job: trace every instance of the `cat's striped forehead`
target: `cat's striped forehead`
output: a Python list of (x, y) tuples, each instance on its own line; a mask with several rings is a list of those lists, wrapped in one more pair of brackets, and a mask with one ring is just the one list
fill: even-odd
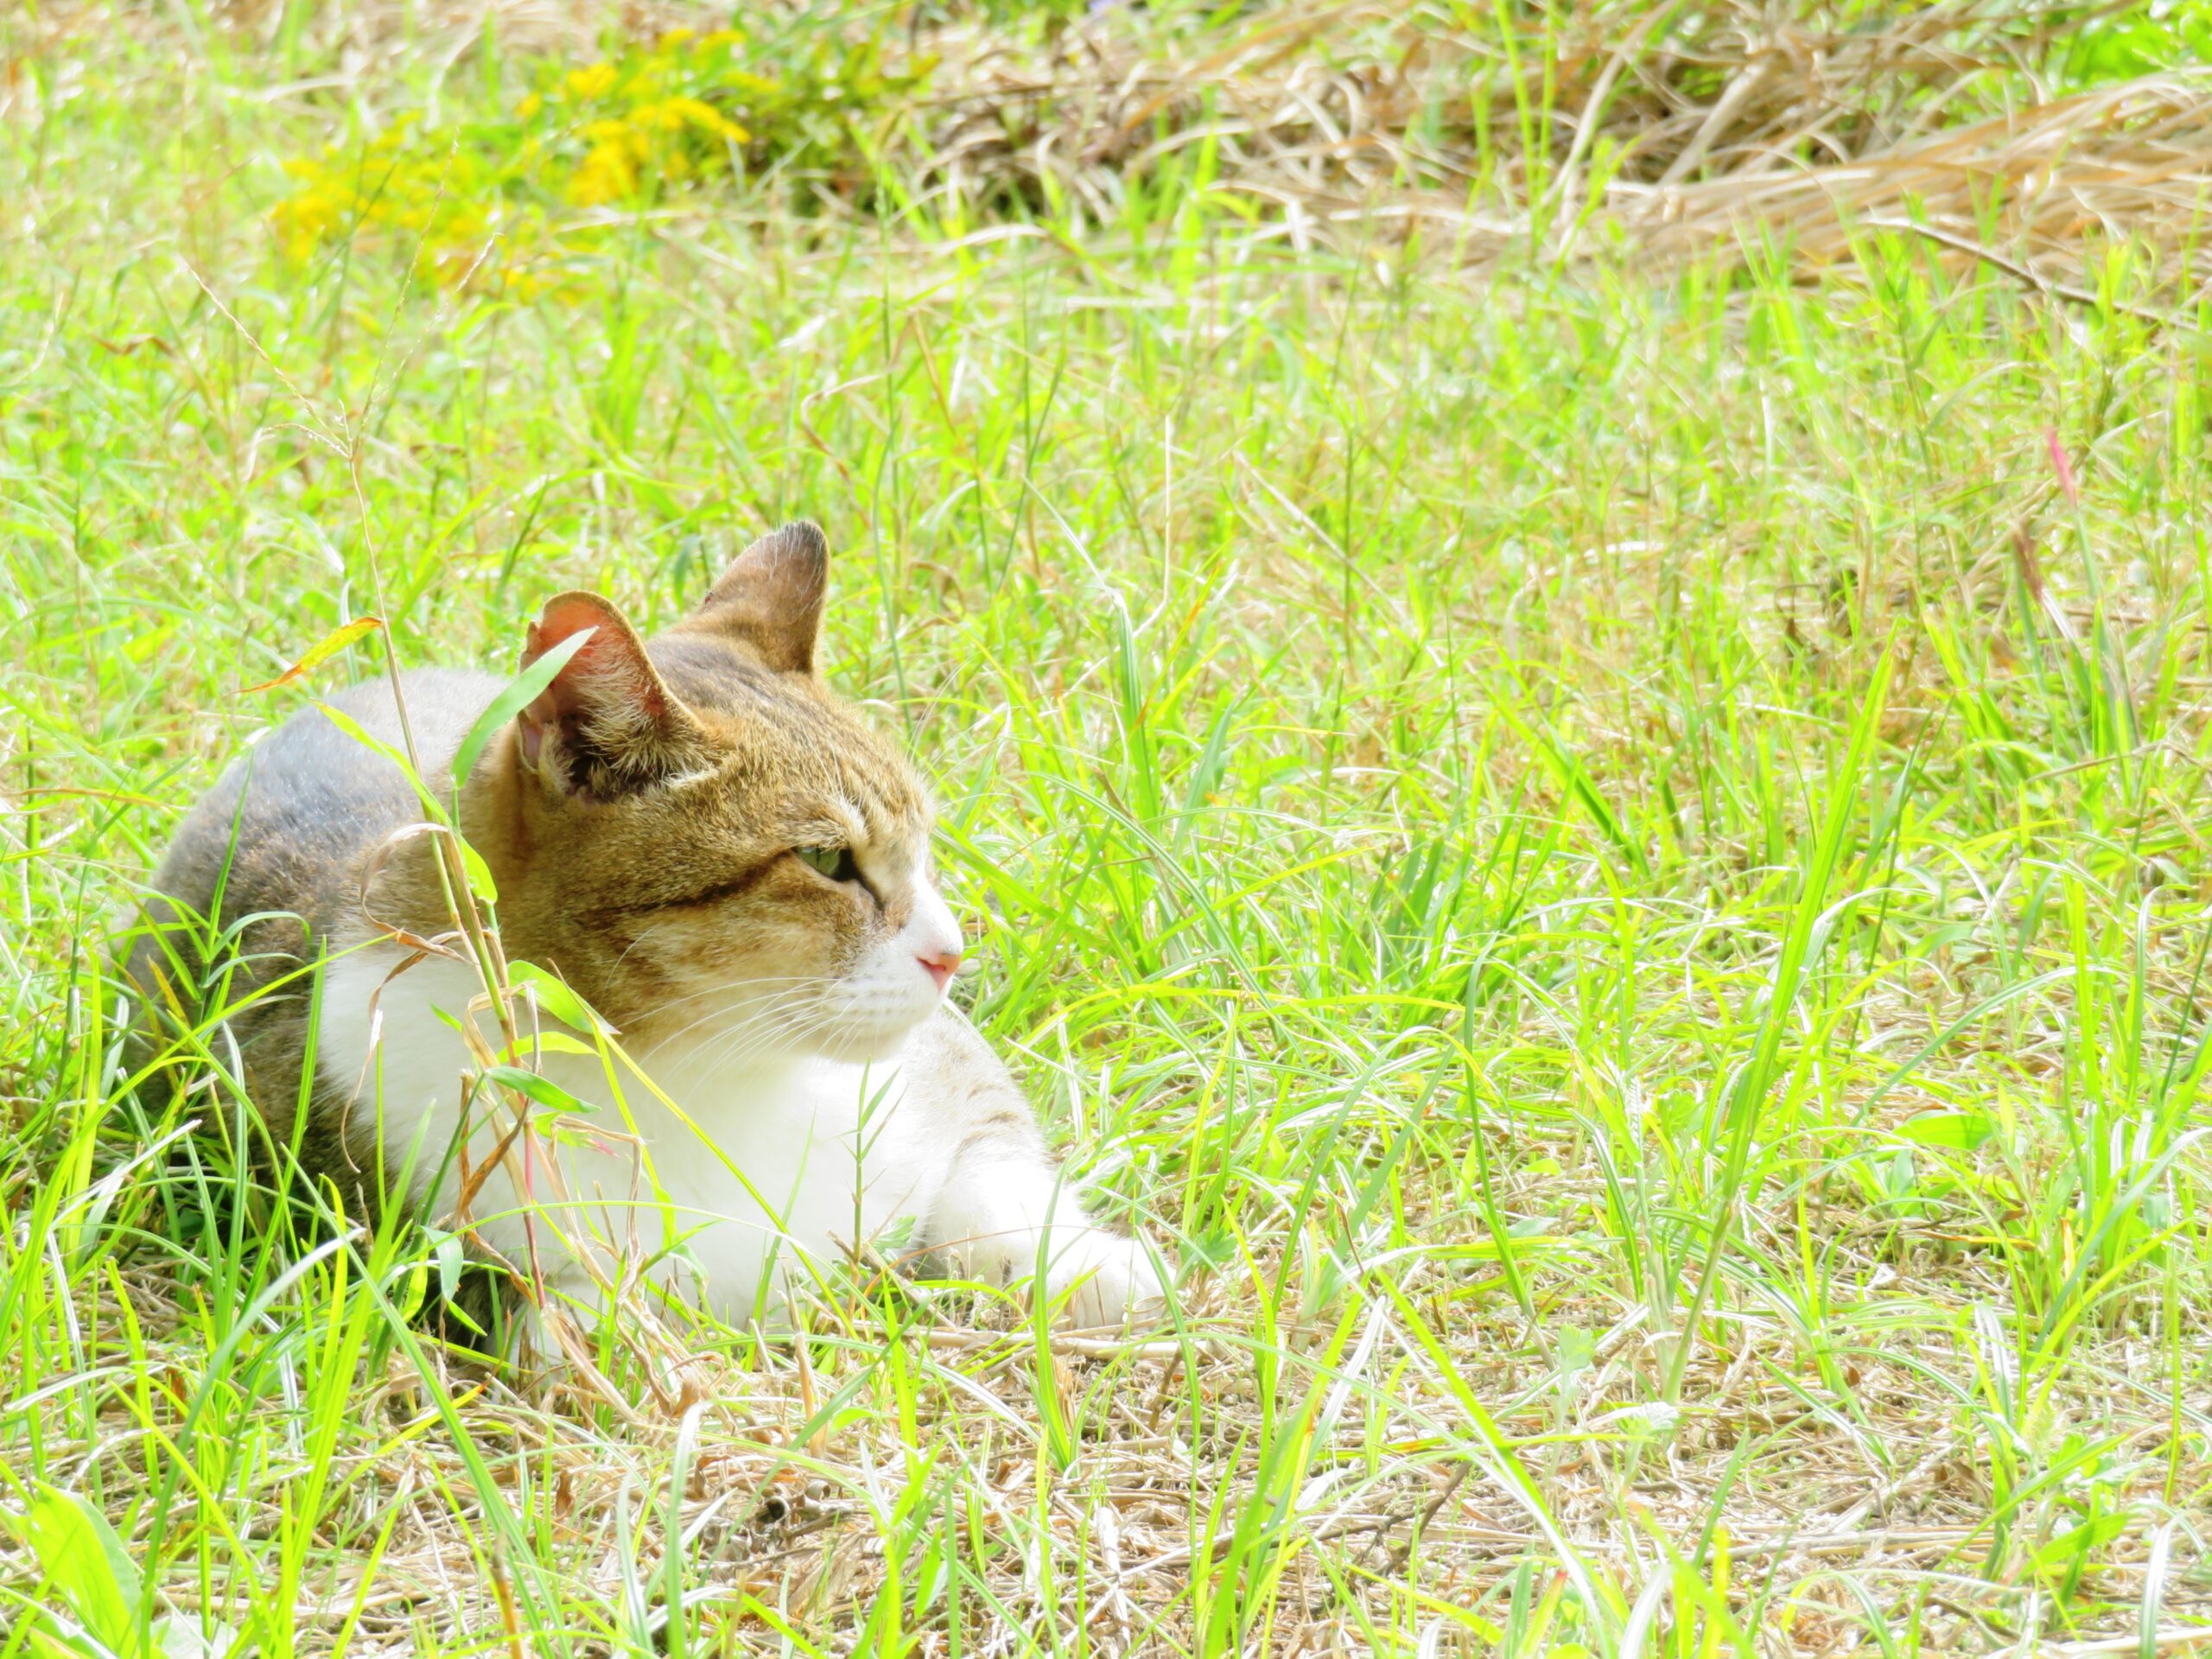
[(817, 799), (833, 817), (851, 820), (847, 831), (867, 840), (904, 837), (926, 828), (928, 798), (910, 765), (813, 676), (771, 671), (715, 636), (674, 633), (654, 639), (647, 648), (657, 671), (696, 718), (711, 744), (710, 777), (736, 798), (787, 801), (798, 795)]

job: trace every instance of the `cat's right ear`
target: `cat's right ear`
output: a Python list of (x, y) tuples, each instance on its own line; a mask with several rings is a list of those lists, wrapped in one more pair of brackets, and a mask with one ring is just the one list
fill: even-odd
[(517, 715), (518, 752), (524, 767), (564, 791), (606, 799), (696, 766), (704, 737), (690, 712), (664, 683), (635, 632), (613, 605), (597, 594), (573, 591), (555, 597), (529, 630), (520, 664), (524, 670), (563, 641), (588, 630), (588, 635), (543, 691)]
[(799, 519), (761, 537), (741, 553), (706, 595), (687, 626), (721, 632), (741, 641), (771, 671), (804, 674), (812, 672), (827, 583), (829, 549), (823, 531), (811, 522)]

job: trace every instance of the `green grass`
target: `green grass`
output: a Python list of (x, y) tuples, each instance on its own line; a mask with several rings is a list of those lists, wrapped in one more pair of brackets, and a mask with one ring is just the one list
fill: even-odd
[[(1, 123), (0, 648), (0, 1510), (7, 1614), (0, 1651), (221, 1652), (1079, 1654), (1948, 1652), (2178, 1630), (2211, 1605), (2207, 1069), (2212, 564), (2201, 316), (2155, 331), (2120, 305), (2065, 308), (1894, 238), (1804, 286), (1761, 253), (1744, 272), (1464, 271), (1387, 240), (1311, 252), (1170, 180), (1066, 237), (960, 242), (924, 222), (789, 219), (770, 186), (616, 219), (571, 262), (572, 291), (525, 302), (411, 285), (388, 252), (285, 260), (268, 224), (287, 159), (345, 135), (344, 95), (412, 106), (427, 68), (323, 94), (181, 10), (176, 28), (18, 33), (47, 114)], [(243, 1121), (219, 1032), (183, 1101), (142, 1106), (122, 1056), (104, 953), (181, 810), (257, 731), (383, 660), (372, 635), (293, 686), (246, 692), (369, 611), (373, 550), (400, 662), (508, 664), (544, 595), (591, 585), (658, 623), (696, 596), (734, 536), (803, 513), (833, 540), (832, 677), (911, 746), (941, 794), (941, 858), (981, 959), (973, 1014), (1024, 1076), (1072, 1169), (1184, 1264), (1167, 1328), (1126, 1351), (1047, 1338), (1010, 1306), (855, 1279), (785, 1337), (701, 1326), (649, 1344), (601, 1332), (606, 1386), (486, 1376), (446, 1361), (404, 1318), (439, 1269), (432, 1235), (336, 1239), (257, 1190), (202, 1128)], [(2124, 249), (2097, 278), (2116, 302), (2135, 293)]]

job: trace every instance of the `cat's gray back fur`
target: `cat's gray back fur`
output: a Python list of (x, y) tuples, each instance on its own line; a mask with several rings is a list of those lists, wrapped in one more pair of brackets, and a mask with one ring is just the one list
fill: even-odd
[[(358, 905), (359, 872), (375, 846), (424, 816), (414, 790), (397, 766), (368, 749), (316, 709), (298, 714), (259, 741), (187, 813), (168, 855), (152, 880), (146, 908), (149, 926), (130, 954), (129, 976), (157, 1025), (199, 1014), (207, 920), (224, 932), (247, 917), (225, 1000), (238, 1007), (228, 1022), (249, 1071), (296, 1077), (304, 1046), (308, 985), (303, 978), (266, 996), (251, 995), (312, 961)], [(438, 788), (468, 729), (503, 685), (495, 676), (426, 669), (403, 676), (403, 690), (426, 783)], [(378, 741), (404, 753), (401, 727), (389, 681), (353, 686), (327, 700)]]
[[(399, 771), (315, 709), (295, 716), (263, 739), (196, 804), (180, 825), (176, 842), (151, 883), (155, 890), (205, 916), (221, 887), (223, 925), (257, 912), (297, 915), (322, 934), (355, 895), (345, 878), (378, 841), (423, 816), (414, 791)], [(404, 677), (403, 688), (427, 780), (435, 789), (469, 727), (498, 692), (501, 682), (488, 675), (426, 669)], [(328, 701), (378, 740), (404, 753), (401, 730), (389, 682), (377, 681), (353, 687)]]

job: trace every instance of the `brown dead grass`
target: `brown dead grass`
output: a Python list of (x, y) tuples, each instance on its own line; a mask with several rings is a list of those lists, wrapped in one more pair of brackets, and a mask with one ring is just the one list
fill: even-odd
[(1049, 53), (1022, 58), (977, 36), (938, 38), (965, 91), (928, 120), (930, 165), (950, 189), (974, 198), (1065, 196), (1109, 220), (1128, 183), (1211, 143), (1219, 188), (1253, 198), (1294, 233), (1362, 243), (1397, 232), (1480, 264), (1520, 251), (1549, 263), (1625, 238), (1660, 264), (1721, 256), (1772, 241), (1809, 271), (1837, 260), (1861, 227), (1890, 218), (1929, 226), (1942, 257), (1955, 263), (1991, 255), (2035, 284), (2077, 281), (2094, 247), (2135, 242), (2155, 251), (2164, 286), (2183, 283), (2212, 182), (2212, 79), (2202, 71), (2157, 75), (2019, 106), (2017, 88), (2037, 88), (2056, 43), (2033, 8), (1955, 3), (1909, 10), (1886, 29), (1842, 29), (1815, 6), (1794, 22), (1743, 3), (1709, 8), (1683, 37), (1658, 38), (1659, 7), (1592, 5), (1546, 55), (1516, 60), (1441, 21), (1434, 8), (1276, 6), (1255, 17), (1234, 45), (1177, 57), (1141, 41), (1110, 16), (1065, 34)]

